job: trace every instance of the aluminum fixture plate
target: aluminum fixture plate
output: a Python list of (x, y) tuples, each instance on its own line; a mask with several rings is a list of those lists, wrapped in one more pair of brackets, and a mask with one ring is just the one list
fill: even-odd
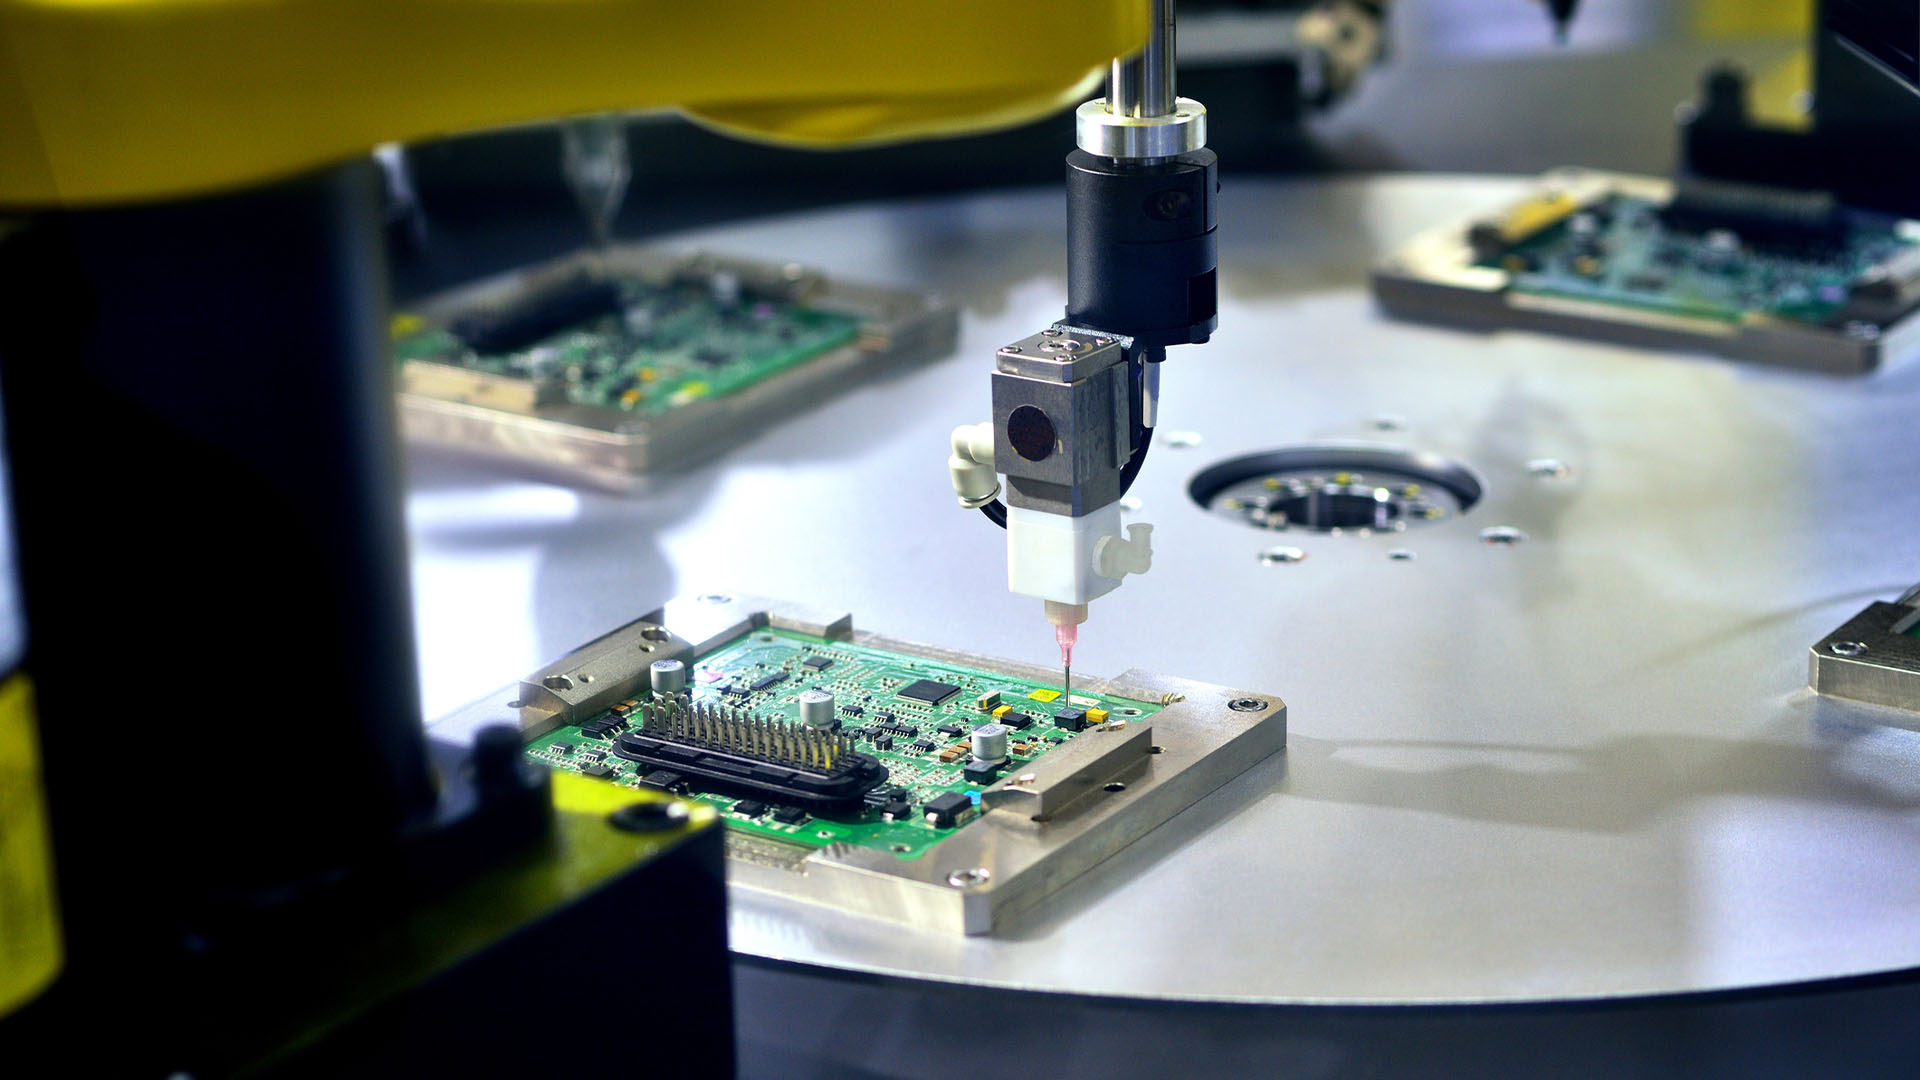
[(475, 306), (505, 304), (583, 269), (612, 271), (657, 283), (725, 271), (751, 287), (860, 318), (858, 338), (726, 395), (690, 402), (663, 415), (642, 417), (607, 408), (560, 403), (534, 403), (528, 390), (492, 375), (431, 363), (407, 363), (399, 373), (401, 428), (410, 440), (528, 463), (618, 490), (643, 486), (648, 475), (686, 466), (751, 436), (754, 426), (794, 413), (889, 368), (939, 358), (953, 352), (958, 332), (958, 309), (945, 301), (917, 293), (853, 284), (801, 266), (619, 245), (603, 251), (588, 250), (445, 292), (409, 309), (433, 326)]
[[(1286, 706), (1278, 697), (1132, 670), (1113, 680), (1085, 679), (1088, 691), (1166, 703), (1149, 721), (1089, 729), (982, 792), (982, 813), (911, 861), (849, 845), (809, 848), (730, 831), (727, 838), (729, 882), (735, 886), (938, 931), (984, 935), (1001, 929), (1066, 883), (1106, 859), (1286, 745)], [(710, 596), (681, 599), (577, 650), (441, 723), (459, 730), (502, 719), (514, 708), (528, 738), (619, 701), (644, 684), (650, 663), (670, 657), (689, 661), (753, 629), (772, 626), (1040, 681), (1056, 672), (854, 630), (849, 614), (751, 598)]]
[(1903, 632), (1905, 625), (1920, 617), (1920, 609), (1890, 602), (1875, 602), (1810, 648), (1809, 688), (1822, 695), (1911, 711), (1920, 711), (1920, 639)]
[(1908, 314), (1883, 326), (1861, 324), (1852, 332), (1754, 315), (1735, 323), (1571, 298), (1511, 291), (1511, 275), (1504, 270), (1479, 265), (1467, 238), (1469, 226), (1552, 191), (1568, 193), (1584, 203), (1613, 192), (1663, 203), (1673, 195), (1674, 185), (1667, 179), (1562, 167), (1542, 174), (1522, 197), (1424, 231), (1373, 266), (1370, 280), (1374, 295), (1385, 310), (1400, 317), (1486, 329), (1514, 329), (1573, 334), (1642, 348), (1703, 350), (1739, 360), (1844, 374), (1864, 373), (1920, 347), (1920, 314)]

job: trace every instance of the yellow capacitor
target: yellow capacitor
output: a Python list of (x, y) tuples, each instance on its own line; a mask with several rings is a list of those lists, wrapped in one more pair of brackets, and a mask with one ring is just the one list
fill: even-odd
[(1108, 718), (1109, 714), (1106, 710), (1098, 708), (1089, 708), (1086, 712), (1086, 718), (1089, 723), (1096, 724), (1104, 723)]
[(1003, 704), (993, 709), (991, 715), (996, 719), (1002, 718), (1013, 711), (1011, 706)]
[(1468, 233), (1469, 242), (1478, 250), (1488, 252), (1523, 241), (1571, 215), (1580, 208), (1580, 202), (1569, 193), (1554, 192), (1529, 199), (1511, 208), (1498, 218), (1473, 224)]

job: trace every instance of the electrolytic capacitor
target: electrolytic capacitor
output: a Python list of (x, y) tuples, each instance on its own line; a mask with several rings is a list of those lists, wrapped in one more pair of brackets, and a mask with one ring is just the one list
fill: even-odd
[(676, 659), (666, 659), (653, 662), (650, 667), (650, 680), (652, 689), (657, 693), (667, 695), (677, 694), (685, 690), (688, 684), (686, 664)]
[(978, 760), (991, 763), (998, 763), (1007, 759), (1009, 742), (1009, 729), (1005, 724), (991, 723), (978, 726), (973, 729), (970, 736), (972, 756)]
[(836, 723), (834, 696), (830, 692), (818, 689), (807, 689), (800, 694), (798, 700), (801, 721), (814, 728), (832, 728)]

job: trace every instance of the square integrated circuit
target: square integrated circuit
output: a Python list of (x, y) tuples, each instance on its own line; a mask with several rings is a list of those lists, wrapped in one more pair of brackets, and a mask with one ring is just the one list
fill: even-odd
[(939, 705), (962, 689), (958, 686), (923, 678), (904, 685), (896, 692), (897, 696), (931, 705)]

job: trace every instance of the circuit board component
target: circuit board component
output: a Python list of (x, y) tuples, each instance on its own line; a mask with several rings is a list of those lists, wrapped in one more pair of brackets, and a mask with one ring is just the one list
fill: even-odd
[(645, 474), (674, 467), (751, 436), (758, 424), (812, 403), (867, 374), (897, 363), (930, 359), (951, 349), (958, 331), (953, 307), (919, 294), (854, 285), (794, 266), (613, 246), (442, 294), (396, 316), (392, 330), (400, 375), (402, 424), (411, 439), (552, 467), (611, 486), (628, 487)]
[(1575, 170), (1555, 170), (1527, 197), (1498, 210), (1425, 233), (1376, 267), (1372, 284), (1383, 307), (1397, 315), (1482, 326), (1509, 326), (1586, 334), (1643, 345), (1701, 348), (1744, 359), (1837, 371), (1867, 371), (1901, 348), (1920, 301), (1920, 223), (1841, 206), (1831, 194), (1698, 181), (1678, 182)]
[(643, 726), (619, 736), (613, 751), (620, 757), (648, 767), (673, 771), (678, 779), (652, 785), (666, 787), (692, 785), (708, 790), (766, 799), (816, 812), (846, 811), (887, 778), (887, 770), (876, 759), (855, 751), (852, 738), (819, 730), (813, 726), (756, 716), (742, 709), (675, 696), (644, 703), (637, 711)]

